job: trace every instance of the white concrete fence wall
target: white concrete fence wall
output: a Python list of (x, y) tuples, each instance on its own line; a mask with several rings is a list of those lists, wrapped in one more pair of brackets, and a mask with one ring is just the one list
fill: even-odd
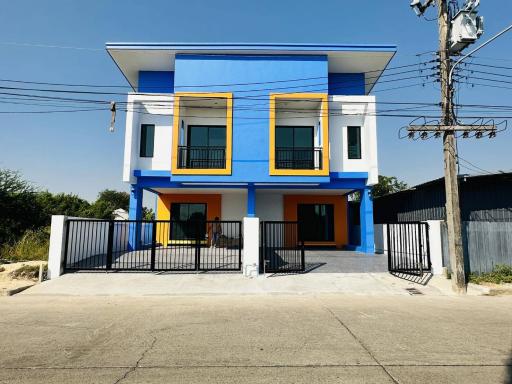
[[(441, 221), (426, 221), (429, 227), (429, 242), (430, 256), (432, 267), (432, 273), (435, 275), (439, 275), (443, 274), (443, 262), (441, 236)], [(374, 228), (375, 232), (375, 247), (376, 253), (382, 253), (387, 254), (388, 250), (387, 228), (387, 224), (375, 224)], [(410, 241), (418, 242), (419, 232), (416, 225), (412, 225), (408, 234)], [(400, 247), (401, 242), (397, 240), (397, 246)]]

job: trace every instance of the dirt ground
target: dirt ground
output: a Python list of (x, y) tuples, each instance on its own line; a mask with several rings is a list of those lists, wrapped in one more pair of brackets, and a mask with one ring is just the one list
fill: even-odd
[(25, 265), (35, 265), (39, 266), (42, 261), (27, 261), (25, 262), (21, 262), (5, 264), (0, 264), (0, 270), (4, 269), (0, 274), (0, 295), (4, 295), (7, 291), (18, 288), (28, 286), (34, 285), (38, 280), (17, 279), (13, 279), (9, 276), (10, 272), (11, 272)]

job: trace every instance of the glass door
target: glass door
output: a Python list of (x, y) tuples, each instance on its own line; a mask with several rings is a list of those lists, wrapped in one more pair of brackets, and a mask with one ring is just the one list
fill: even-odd
[(298, 204), (297, 212), (299, 224), (301, 226), (302, 238), (304, 241), (317, 242), (334, 242), (334, 206), (331, 204)]
[(172, 224), (170, 230), (170, 240), (195, 240), (198, 235), (200, 239), (205, 239), (206, 231), (206, 224), (205, 226), (207, 205), (203, 203), (171, 203), (171, 218)]
[(314, 127), (310, 126), (276, 126), (276, 167), (279, 169), (314, 169)]
[(187, 149), (189, 154), (188, 159), (188, 168), (209, 169), (221, 169), (225, 168), (226, 129), (226, 126), (216, 126), (194, 125), (189, 125), (188, 130)]

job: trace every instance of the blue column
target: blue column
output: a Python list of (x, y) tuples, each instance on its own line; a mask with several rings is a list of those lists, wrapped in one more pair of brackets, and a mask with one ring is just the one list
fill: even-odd
[(256, 204), (255, 199), (255, 189), (254, 185), (249, 185), (247, 191), (247, 217), (255, 217), (255, 208)]
[[(134, 183), (131, 187), (130, 195), (129, 210), (129, 220), (142, 220), (142, 207), (143, 189), (139, 187)], [(140, 243), (141, 231), (141, 227), (142, 227), (140, 223), (130, 223), (129, 227), (128, 250), (137, 250)]]
[(371, 187), (368, 187), (360, 191), (361, 196), (360, 213), (360, 228), (361, 240), (360, 247), (357, 249), (361, 252), (368, 253), (375, 253), (374, 236), (373, 207), (373, 202), (371, 196)]

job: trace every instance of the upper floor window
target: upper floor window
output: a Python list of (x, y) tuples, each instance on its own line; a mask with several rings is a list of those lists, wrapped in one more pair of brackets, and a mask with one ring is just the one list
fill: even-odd
[(348, 159), (361, 159), (361, 126), (348, 126), (347, 129), (348, 156)]
[(155, 125), (151, 124), (141, 124), (140, 149), (140, 157), (153, 157), (154, 151), (154, 143)]
[(275, 126), (275, 165), (276, 169), (321, 169), (321, 148), (314, 148), (314, 126)]
[(270, 104), (269, 123), (270, 127), (269, 138), (269, 175), (278, 175), (329, 176), (329, 164), (328, 95), (321, 93), (307, 93), (278, 93), (270, 95)]
[(173, 144), (171, 161), (173, 174), (182, 175), (231, 175), (232, 146), (232, 108), (233, 98), (231, 93), (176, 93), (174, 99)]
[(221, 169), (225, 168), (226, 160), (226, 126), (206, 125), (188, 125), (187, 142), (185, 146), (179, 146), (178, 151), (178, 167), (189, 169)]

